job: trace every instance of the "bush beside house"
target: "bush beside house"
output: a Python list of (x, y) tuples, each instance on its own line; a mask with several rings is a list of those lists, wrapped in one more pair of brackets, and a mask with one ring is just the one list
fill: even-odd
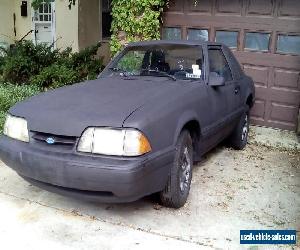
[(102, 67), (102, 60), (96, 58), (97, 52), (101, 44), (99, 43), (94, 46), (89, 47), (79, 52), (71, 53), (71, 47), (61, 51), (58, 49), (53, 50), (51, 45), (43, 44), (34, 45), (31, 41), (22, 41), (17, 43), (9, 49), (2, 49), (4, 55), (0, 61), (0, 72), (3, 82), (7, 82), (18, 85), (32, 84), (36, 84), (42, 88), (48, 88), (57, 87), (57, 85), (62, 85), (71, 84), (77, 81), (95, 79)]

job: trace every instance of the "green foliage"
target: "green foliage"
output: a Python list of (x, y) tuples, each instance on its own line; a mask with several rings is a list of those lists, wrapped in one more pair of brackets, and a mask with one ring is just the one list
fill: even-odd
[(136, 71), (136, 73), (140, 70), (142, 66), (143, 60), (145, 54), (144, 52), (130, 51), (132, 52), (128, 52), (119, 62), (117, 67), (128, 72), (135, 73)]
[(24, 85), (26, 86), (16, 86), (12, 84), (0, 84), (0, 110), (4, 112), (6, 112), (11, 106), (20, 101), (25, 99), (26, 98), (34, 95), (40, 92), (40, 89), (36, 86)]
[(30, 79), (30, 83), (37, 86), (41, 88), (41, 89), (56, 88), (74, 83), (76, 80), (76, 71), (67, 67), (66, 65), (53, 64), (49, 66), (44, 68), (39, 74), (34, 76)]
[(2, 132), (3, 127), (5, 120), (5, 119), (7, 112), (11, 106), (12, 106), (16, 103), (36, 94), (40, 92), (39, 88), (36, 86), (25, 85), (23, 86), (16, 86), (12, 84), (0, 84), (0, 135)]
[(102, 69), (103, 68), (103, 64), (102, 59), (96, 59), (97, 53), (102, 43), (98, 43), (98, 44), (86, 48), (78, 52), (71, 54), (70, 60), (67, 64), (68, 66), (77, 72), (77, 81), (79, 81), (83, 79), (95, 79)]
[(128, 42), (145, 40), (160, 39), (160, 19), (163, 8), (167, 1), (163, 0), (112, 0), (112, 14), (113, 20), (111, 29), (113, 34), (111, 38), (111, 42), (110, 45), (112, 54), (115, 54)]
[(32, 83), (44, 88), (53, 88), (90, 79), (95, 79), (102, 69), (102, 60), (96, 58), (97, 52), (101, 44), (99, 43), (76, 53), (71, 53), (71, 47), (61, 51), (57, 49), (52, 49), (52, 46), (41, 44), (35, 45), (30, 41), (22, 41), (17, 43), (16, 43), (14, 47), (6, 50), (4, 57), (0, 57), (0, 73), (2, 81), (20, 85)]
[(3, 81), (18, 84), (26, 84), (31, 76), (39, 73), (41, 69), (55, 62), (60, 58), (60, 54), (59, 50), (52, 50), (52, 46), (44, 44), (35, 45), (30, 41), (21, 41), (23, 42), (18, 42), (11, 48), (4, 50), (4, 57), (2, 57), (0, 68), (1, 68), (0, 72), (2, 73)]
[(70, 49), (64, 50), (57, 59), (55, 63), (42, 69), (38, 74), (31, 77), (30, 83), (38, 86), (43, 89), (55, 88), (81, 81), (95, 79), (100, 72), (102, 68), (102, 59), (96, 59), (97, 52), (101, 44), (99, 43), (93, 46), (88, 47), (81, 51), (72, 54)]
[(5, 121), (6, 113), (2, 111), (0, 111), (0, 136), (2, 134), (3, 128)]

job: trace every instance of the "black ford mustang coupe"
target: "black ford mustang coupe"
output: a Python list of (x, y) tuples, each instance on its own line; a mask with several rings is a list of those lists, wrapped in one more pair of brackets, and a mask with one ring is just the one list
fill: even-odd
[(114, 58), (96, 80), (85, 82), (43, 93), (17, 104), (10, 109), (4, 128), (4, 134), (0, 139), (0, 157), (2, 161), (31, 183), (47, 190), (76, 197), (82, 197), (103, 202), (127, 202), (136, 200), (146, 195), (159, 192), (163, 205), (177, 208), (184, 205), (190, 191), (193, 163), (225, 138), (234, 149), (243, 149), (247, 142), (249, 127), (249, 110), (253, 104), (255, 96), (253, 80), (245, 75), (231, 51), (225, 46), (219, 43), (184, 41), (150, 41), (129, 44), (121, 53)]

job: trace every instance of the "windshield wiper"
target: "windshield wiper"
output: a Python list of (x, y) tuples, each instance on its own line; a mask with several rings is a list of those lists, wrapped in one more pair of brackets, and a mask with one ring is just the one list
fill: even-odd
[[(163, 76), (168, 77), (173, 80), (176, 81), (177, 79), (177, 78), (163, 71), (156, 70), (150, 69), (143, 69), (142, 72), (154, 73), (158, 74), (158, 76)], [(148, 75), (153, 76), (155, 75), (151, 75), (150, 74)], [(142, 73), (140, 74), (143, 75)]]

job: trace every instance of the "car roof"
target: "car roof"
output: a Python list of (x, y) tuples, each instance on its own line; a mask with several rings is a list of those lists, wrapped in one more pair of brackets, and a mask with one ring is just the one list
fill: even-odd
[(198, 40), (153, 40), (149, 41), (146, 41), (132, 42), (127, 45), (127, 47), (142, 46), (161, 45), (192, 45), (190, 46), (197, 45), (213, 45), (222, 46), (223, 44), (215, 42), (202, 41)]

